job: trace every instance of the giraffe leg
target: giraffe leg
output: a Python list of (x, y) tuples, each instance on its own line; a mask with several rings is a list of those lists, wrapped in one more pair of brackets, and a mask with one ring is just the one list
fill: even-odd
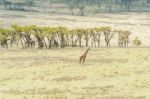
[(84, 55), (83, 60), (83, 64), (85, 61), (86, 55), (85, 57)]
[(80, 64), (83, 58), (83, 56), (81, 56), (80, 59)]

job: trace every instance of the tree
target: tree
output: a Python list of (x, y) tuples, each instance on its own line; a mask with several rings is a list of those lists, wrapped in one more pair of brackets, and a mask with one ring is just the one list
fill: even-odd
[(126, 30), (115, 30), (114, 32), (118, 33), (118, 47), (128, 47), (129, 43), (129, 37), (131, 34), (131, 32)]
[(127, 47), (128, 47), (129, 41), (129, 37), (131, 34), (131, 32), (127, 30), (126, 31), (125, 30), (123, 34), (124, 40), (124, 46)]
[(70, 15), (74, 15), (74, 8), (76, 8), (72, 5), (68, 8), (71, 10), (68, 12), (72, 14)]
[(118, 33), (118, 47), (123, 47), (124, 43), (123, 45), (124, 42), (123, 30), (122, 32), (122, 30), (114, 30), (114, 32)]
[(84, 16), (85, 14), (85, 6), (81, 5), (83, 6), (79, 6), (80, 11), (79, 11), (81, 16)]
[(110, 47), (110, 42), (114, 35), (115, 34), (111, 31), (111, 27), (101, 27), (101, 31), (102, 30), (105, 37), (106, 47)]
[(42, 27), (32, 26), (31, 28), (33, 31), (33, 35), (36, 37), (38, 45), (38, 48), (41, 49), (47, 46), (45, 45), (47, 44), (43, 44), (45, 43), (44, 40), (44, 32), (42, 31), (44, 31)]
[(126, 6), (127, 10), (127, 11), (131, 11), (130, 10), (133, 0), (122, 0), (122, 3)]
[(68, 30), (66, 27), (58, 27), (57, 29), (57, 33), (59, 37), (61, 49), (62, 48), (66, 47), (65, 46), (65, 41), (66, 43), (65, 36), (66, 34), (67, 36)]
[(23, 32), (23, 27), (19, 26), (15, 24), (11, 25), (11, 26), (15, 33), (15, 36), (19, 36), (22, 46), (22, 48), (25, 48), (25, 43), (24, 32), (23, 34), (24, 30)]
[(46, 39), (47, 37), (48, 43), (48, 45), (47, 45), (45, 40), (44, 40), (46, 48), (52, 48), (53, 44), (52, 43), (54, 39), (53, 38), (53, 32), (54, 32), (52, 27), (43, 27), (43, 35)]
[(69, 30), (71, 42), (71, 46), (74, 47), (75, 45), (75, 39), (74, 41), (75, 37), (74, 39), (76, 32), (76, 30), (74, 29), (70, 30)]
[(100, 27), (98, 28), (94, 28), (94, 29), (96, 32), (96, 37), (95, 38), (98, 44), (98, 47), (100, 47), (101, 35), (103, 31), (104, 30)]
[(85, 31), (85, 30), (81, 28), (77, 28), (79, 29), (76, 29), (77, 39), (79, 41), (79, 45), (81, 48), (82, 44), (82, 40), (83, 34)]
[(76, 2), (77, 6), (79, 9), (79, 14), (82, 16), (86, 15), (85, 14), (85, 10), (87, 3), (87, 1), (85, 0), (77, 0)]
[(97, 2), (98, 8), (99, 13), (101, 10), (102, 4), (102, 0), (98, 0)]
[(8, 35), (9, 32), (7, 31), (10, 31), (3, 28), (0, 28), (0, 41), (1, 47), (6, 48), (8, 48), (8, 43), (6, 42), (10, 39), (8, 39), (9, 33)]
[(141, 41), (138, 37), (135, 37), (133, 41), (133, 42), (134, 47), (138, 47), (141, 46), (142, 42)]
[[(130, 38), (131, 32), (127, 30), (118, 30), (112, 31), (111, 27), (103, 27), (89, 28), (83, 29), (85, 28), (68, 29), (67, 27), (57, 26), (59, 27), (41, 27), (32, 25), (30, 26), (20, 26), (13, 24), (12, 26), (11, 24), (11, 29), (0, 28), (0, 38), (1, 46), (4, 47), (8, 47), (7, 41), (10, 40), (10, 44), (12, 48), (12, 44), (19, 44), (16, 42), (20, 41), (21, 43), (21, 47), (24, 48), (34, 48), (35, 46), (35, 42), (37, 42), (39, 50), (40, 49), (47, 48), (45, 49), (56, 47), (56, 48), (59, 47), (63, 48), (71, 45), (72, 47), (76, 47), (78, 44), (80, 47), (84, 46), (88, 47), (90, 42), (93, 48), (93, 46), (98, 47), (100, 47), (101, 38), (102, 34), (104, 34), (104, 38), (106, 45), (106, 47), (110, 47), (110, 45), (111, 41), (114, 36), (115, 33), (118, 33), (118, 47), (128, 47), (129, 40)], [(33, 39), (32, 36), (33, 36), (38, 40)]]
[(94, 44), (96, 48), (96, 39), (95, 30), (91, 28), (90, 30), (89, 28), (90, 34), (90, 36), (92, 40), (91, 39), (91, 44), (93, 48)]
[(88, 47), (89, 45), (89, 41), (90, 37), (89, 36), (90, 30), (88, 29), (84, 29), (83, 33), (85, 41), (85, 46)]

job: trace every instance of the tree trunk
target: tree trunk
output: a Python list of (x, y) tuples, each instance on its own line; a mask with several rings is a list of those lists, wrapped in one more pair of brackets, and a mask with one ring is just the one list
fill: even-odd
[(36, 37), (38, 41), (38, 48), (40, 49), (44, 47), (44, 45), (41, 38), (40, 37), (36, 35)]
[(100, 40), (98, 40), (98, 47), (100, 47)]
[(88, 47), (88, 42), (90, 41), (86, 40), (86, 47)]
[(79, 40), (79, 45), (81, 48), (81, 37)]
[(60, 44), (61, 42), (61, 48), (64, 48), (64, 40), (65, 42), (64, 38), (64, 34), (61, 34), (61, 39)]
[(75, 36), (71, 35), (71, 40), (72, 48), (74, 45), (74, 37)]

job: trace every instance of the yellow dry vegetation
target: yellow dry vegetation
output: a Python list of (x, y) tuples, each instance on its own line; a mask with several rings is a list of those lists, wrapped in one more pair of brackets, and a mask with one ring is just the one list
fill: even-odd
[(150, 99), (150, 78), (149, 80), (150, 74), (150, 49), (148, 48), (93, 48), (89, 52), (85, 64), (79, 64), (79, 57), (87, 48), (66, 48), (64, 49), (52, 49), (48, 50), (28, 49), (24, 50), (18, 49), (11, 49), (7, 50), (1, 49), (0, 52), (0, 99)]

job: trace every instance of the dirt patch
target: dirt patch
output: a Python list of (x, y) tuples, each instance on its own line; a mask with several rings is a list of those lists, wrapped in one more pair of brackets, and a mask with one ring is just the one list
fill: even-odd
[(4, 14), (0, 16), (0, 18), (26, 18), (26, 16), (20, 15), (14, 15)]
[(82, 89), (88, 90), (101, 89), (107, 89), (114, 88), (114, 86), (113, 85), (109, 85), (107, 86), (100, 87), (96, 86), (92, 87), (93, 86), (83, 87)]
[(88, 77), (84, 76), (79, 76), (71, 77), (68, 76), (64, 77), (54, 78), (53, 81), (60, 82), (65, 82), (63, 81), (68, 82), (73, 81), (84, 80)]
[[(50, 20), (63, 21), (74, 21), (72, 22), (78, 21), (76, 19), (72, 19), (59, 17), (55, 17), (57, 18), (44, 18), (45, 20)], [(42, 18), (42, 19), (43, 19), (43, 18)]]
[(0, 91), (0, 93), (10, 94), (19, 95), (23, 94), (30, 95), (34, 95), (38, 94), (43, 95), (55, 94), (59, 94), (69, 92), (69, 90), (61, 90), (57, 88), (52, 89), (50, 90), (51, 89), (41, 88), (37, 88), (33, 90), (23, 90), (25, 91), (17, 90), (12, 90), (14, 89), (8, 90), (4, 90)]
[(75, 98), (77, 99), (136, 99), (132, 97), (122, 96), (102, 96), (104, 97), (96, 96), (95, 97), (89, 96), (83, 96), (85, 95)]
[(129, 97), (123, 96), (106, 96), (104, 97), (100, 97), (100, 99), (136, 99), (132, 97), (127, 96)]
[(109, 86), (104, 86), (100, 87), (96, 86), (92, 87), (94, 86), (83, 87), (82, 90), (84, 90), (86, 93), (87, 91), (90, 92), (92, 94), (97, 94), (97, 93), (101, 94), (105, 94), (109, 92), (110, 90), (114, 88), (114, 85), (107, 85)]
[(128, 61), (128, 59), (89, 59), (86, 61), (90, 62), (94, 62), (107, 63), (111, 63), (115, 62), (120, 63), (127, 63)]
[(46, 57), (48, 56), (41, 57), (37, 57), (31, 56), (29, 57), (11, 57), (13, 58), (10, 57), (5, 59), (1, 58), (0, 60), (4, 60), (17, 61), (42, 61), (40, 62), (45, 61), (54, 61), (55, 60), (60, 61), (64, 59), (60, 57)]

